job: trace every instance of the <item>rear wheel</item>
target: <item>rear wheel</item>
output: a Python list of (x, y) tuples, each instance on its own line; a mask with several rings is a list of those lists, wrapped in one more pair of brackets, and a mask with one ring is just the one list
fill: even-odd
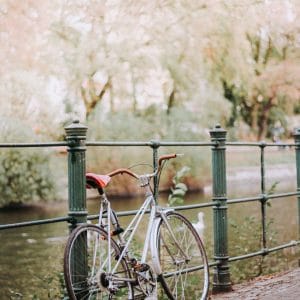
[[(133, 291), (130, 283), (121, 280), (115, 283), (115, 290), (112, 294), (108, 289), (109, 282), (107, 278), (108, 266), (108, 237), (106, 231), (94, 225), (84, 225), (78, 227), (71, 233), (66, 246), (64, 256), (64, 274), (66, 286), (70, 299), (74, 300), (81, 299), (133, 299)], [(130, 278), (130, 273), (128, 267), (124, 259), (119, 265), (114, 277), (125, 278)], [(120, 254), (120, 248), (112, 238), (111, 240), (111, 254), (110, 254), (112, 270)]]
[(161, 219), (156, 229), (154, 249), (156, 252), (154, 256), (154, 262), (160, 270), (158, 278), (161, 283), (163, 289), (158, 292), (159, 299), (165, 299), (164, 293), (171, 299), (206, 299), (209, 286), (209, 274), (207, 258), (201, 239), (192, 225), (184, 216), (174, 212), (168, 212), (166, 215), (166, 221)]

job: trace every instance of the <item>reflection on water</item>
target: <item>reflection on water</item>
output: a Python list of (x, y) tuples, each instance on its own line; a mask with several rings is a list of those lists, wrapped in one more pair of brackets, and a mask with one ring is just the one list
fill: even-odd
[[(0, 251), (0, 299), (22, 299), (18, 294), (23, 295), (23, 299), (57, 299), (59, 292), (59, 280), (62, 269), (63, 249), (68, 233), (68, 227), (66, 223), (46, 225), (0, 231), (1, 246)], [(268, 207), (267, 213), (268, 219), (273, 219), (273, 228), (280, 233), (277, 240), (279, 243), (297, 239), (297, 208), (295, 196), (290, 198), (273, 200), (271, 207)], [(58, 203), (50, 208), (42, 208), (28, 209), (15, 212), (0, 211), (1, 224), (36, 219), (41, 219), (59, 216), (64, 216), (67, 212), (66, 203)], [(242, 224), (247, 216), (254, 215), (260, 220), (260, 207), (258, 202), (239, 205), (231, 205), (228, 211), (228, 216), (238, 224)], [(204, 214), (204, 243), (209, 250), (208, 257), (212, 259), (212, 207), (201, 209)], [(116, 211), (130, 210), (137, 209), (142, 203), (142, 198), (130, 199), (114, 199), (112, 205)], [(187, 197), (185, 204), (208, 202), (210, 197), (196, 194), (192, 194)], [(98, 199), (88, 200), (88, 209), (91, 214), (98, 213)], [(193, 223), (197, 223), (199, 209), (186, 211), (184, 213)], [(229, 229), (229, 243), (235, 243), (239, 237), (232, 234)], [(121, 220), (122, 224), (127, 224), (131, 217), (123, 217)], [(161, 206), (166, 205), (166, 197), (161, 197)], [(141, 241), (145, 238), (141, 229), (139, 233)], [(146, 228), (145, 221), (141, 227)]]
[[(1, 247), (0, 252), (0, 299), (21, 299), (22, 294), (24, 299), (31, 299), (36, 296), (40, 299), (55, 298), (56, 289), (53, 288), (57, 285), (59, 275), (62, 271), (62, 260), (63, 246), (68, 235), (67, 225), (64, 223), (59, 224), (54, 224), (6, 230), (0, 232)], [(65, 214), (65, 211), (47, 210), (40, 208), (31, 209), (23, 209), (17, 212), (0, 212), (1, 223), (12, 223), (35, 219), (44, 219)]]

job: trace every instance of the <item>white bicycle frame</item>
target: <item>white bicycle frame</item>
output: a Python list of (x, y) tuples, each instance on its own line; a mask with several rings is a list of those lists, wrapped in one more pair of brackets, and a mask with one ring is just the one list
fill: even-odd
[[(161, 214), (161, 213), (155, 203), (155, 200), (151, 192), (146, 198), (144, 202), (132, 220), (123, 233), (119, 236), (120, 243), (122, 247), (122, 252), (119, 257), (118, 260), (113, 269), (111, 269), (111, 263), (109, 254), (108, 256), (108, 273), (113, 274), (115, 273), (121, 262), (128, 253), (128, 249), (139, 226), (145, 213), (150, 209), (150, 215), (148, 223), (146, 237), (141, 259), (140, 263), (145, 263), (146, 261), (147, 255), (149, 248), (153, 225), (158, 212), (159, 215), (158, 220)], [(111, 225), (112, 213), (109, 200), (108, 202), (105, 195), (103, 195), (103, 199), (101, 204), (98, 224), (100, 227), (103, 223), (103, 209), (104, 211), (103, 202), (107, 208), (107, 232), (111, 232)], [(111, 253), (111, 246), (110, 239), (108, 239), (108, 253)]]
[[(145, 213), (150, 209), (150, 213), (147, 230), (140, 263), (146, 263), (147, 258), (147, 254), (150, 248), (152, 263), (152, 268), (156, 276), (160, 275), (162, 271), (159, 263), (159, 259), (156, 255), (157, 251), (154, 251), (156, 246), (155, 233), (162, 218), (167, 226), (167, 228), (178, 247), (180, 251), (187, 260), (188, 258), (178, 243), (166, 218), (166, 213), (174, 209), (163, 209), (158, 206), (157, 205), (153, 195), (149, 187), (149, 180), (142, 185), (147, 188), (146, 193), (146, 199), (123, 233), (119, 236), (119, 240), (122, 251), (113, 269), (111, 267), (111, 258), (109, 254), (107, 259), (103, 264), (108, 263), (108, 271), (110, 282), (108, 287), (112, 289), (113, 281), (118, 282), (122, 281), (125, 282), (135, 282), (135, 279), (131, 278), (121, 278), (113, 277), (123, 259), (129, 254), (129, 247)], [(107, 211), (107, 233), (111, 232), (111, 224), (117, 224), (115, 217), (111, 210), (110, 203), (103, 193), (100, 209), (99, 218), (99, 226), (103, 225), (103, 217), (104, 205)], [(108, 237), (108, 253), (111, 253), (111, 241)], [(145, 181), (144, 176), (143, 181)]]

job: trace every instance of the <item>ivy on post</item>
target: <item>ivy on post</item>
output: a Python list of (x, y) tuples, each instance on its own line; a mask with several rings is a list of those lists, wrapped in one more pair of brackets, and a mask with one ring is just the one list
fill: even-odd
[(227, 195), (226, 172), (226, 159), (225, 155), (226, 147), (225, 145), (227, 132), (220, 125), (216, 125), (210, 132), (211, 140), (214, 144), (212, 148), (212, 170), (213, 192), (213, 196), (212, 200), (215, 205), (213, 208), (214, 236), (214, 259), (218, 263), (213, 272), (213, 285), (212, 292), (214, 293), (230, 291), (232, 290), (228, 260), (229, 259), (228, 252), (228, 236), (227, 207)]
[[(86, 170), (86, 161), (85, 157), (86, 147), (85, 143), (86, 139), (87, 127), (83, 125), (76, 119), (71, 125), (65, 127), (66, 137), (68, 144), (68, 189), (69, 211), (69, 215), (71, 218), (70, 232), (75, 228), (76, 224), (85, 223), (87, 219), (86, 200), (86, 180), (85, 176)], [(87, 259), (87, 255), (86, 251), (87, 247), (87, 236), (83, 236), (82, 238), (77, 240), (71, 259), (72, 269), (73, 274), (72, 275), (74, 284), (78, 280), (76, 284), (78, 289), (77, 294), (80, 299), (80, 290), (84, 291), (86, 288), (86, 282), (82, 281), (81, 277), (75, 276), (78, 274), (88, 274)]]
[[(297, 192), (299, 193), (300, 191), (300, 127), (294, 130), (294, 138), (296, 146), (295, 148), (296, 154), (296, 163), (297, 181)], [(300, 239), (300, 195), (298, 195), (297, 200), (298, 198), (298, 239)], [(298, 263), (300, 267), (300, 258), (298, 262)]]

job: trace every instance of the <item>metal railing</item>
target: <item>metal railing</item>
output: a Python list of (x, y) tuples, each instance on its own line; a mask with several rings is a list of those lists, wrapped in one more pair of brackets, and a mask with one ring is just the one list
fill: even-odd
[[(227, 132), (218, 125), (210, 131), (211, 142), (207, 143), (199, 142), (160, 142), (156, 141), (144, 142), (86, 142), (87, 127), (79, 123), (79, 121), (75, 121), (65, 128), (66, 134), (66, 142), (40, 143), (6, 143), (0, 144), (0, 148), (46, 147), (67, 147), (68, 155), (68, 201), (69, 209), (68, 216), (64, 216), (50, 219), (38, 220), (24, 222), (12, 224), (0, 224), (0, 230), (61, 222), (69, 222), (71, 231), (77, 223), (84, 223), (88, 220), (97, 219), (97, 215), (88, 215), (86, 207), (86, 198), (85, 177), (86, 167), (85, 154), (87, 147), (118, 147), (122, 146), (131, 147), (150, 147), (153, 151), (153, 168), (157, 167), (158, 159), (158, 149), (161, 147), (171, 146), (190, 147), (211, 147), (212, 153), (212, 201), (207, 203), (202, 203), (190, 205), (186, 205), (174, 207), (175, 210), (187, 210), (199, 208), (209, 207), (213, 208), (214, 251), (213, 262), (210, 262), (210, 266), (214, 266), (213, 287), (213, 292), (226, 291), (231, 291), (231, 286), (229, 262), (240, 260), (260, 255), (264, 256), (269, 253), (289, 247), (293, 247), (300, 244), (299, 235), (300, 237), (300, 128), (294, 131), (294, 135), (295, 143), (281, 144), (283, 146), (295, 147), (296, 157), (296, 171), (297, 191), (277, 194), (269, 194), (266, 192), (265, 175), (265, 147), (278, 147), (278, 145), (263, 142), (257, 143), (226, 142), (226, 136)], [(262, 239), (262, 247), (255, 252), (233, 257), (230, 257), (228, 251), (228, 220), (227, 213), (228, 205), (251, 202), (257, 201), (261, 204)], [(226, 146), (231, 146), (238, 147), (242, 146), (259, 147), (260, 151), (260, 194), (256, 196), (234, 199), (228, 199), (227, 195)], [(297, 196), (298, 206), (298, 240), (294, 241), (271, 248), (268, 248), (267, 241), (266, 216), (267, 202), (277, 198), (290, 197)], [(118, 216), (125, 216), (134, 215), (136, 211), (130, 211), (118, 212)], [(158, 179), (154, 177), (154, 186), (155, 198), (158, 194)]]

